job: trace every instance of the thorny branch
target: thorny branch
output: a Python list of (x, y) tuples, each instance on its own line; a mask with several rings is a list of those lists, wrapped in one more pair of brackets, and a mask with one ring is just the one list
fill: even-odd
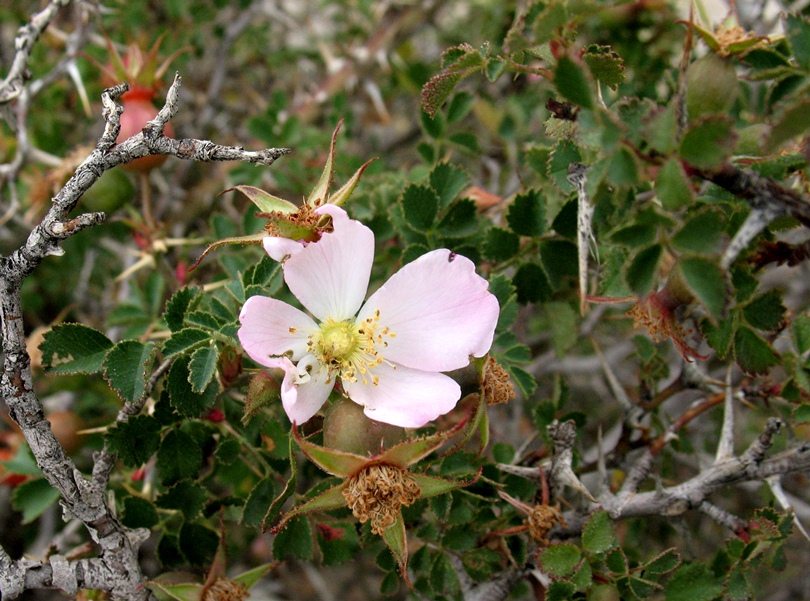
[[(273, 148), (255, 152), (202, 140), (166, 138), (163, 134), (164, 125), (177, 113), (180, 78), (176, 76), (161, 112), (141, 133), (117, 145), (115, 141), (120, 129), (120, 118), (123, 108), (115, 102), (129, 87), (123, 83), (105, 91), (102, 97), (105, 130), (95, 149), (53, 199), (52, 205), (40, 224), (33, 228), (24, 244), (9, 255), (0, 257), (0, 310), (4, 364), (0, 391), (12, 418), (19, 425), (39, 467), (51, 485), (59, 491), (65, 518), (76, 518), (84, 523), (100, 551), (96, 558), (71, 561), (57, 554), (41, 562), (25, 558), (14, 560), (0, 547), (0, 600), (16, 599), (26, 589), (55, 587), (74, 595), (80, 587), (107, 590), (113, 599), (143, 600), (153, 597), (143, 585), (144, 579), (138, 560), (138, 548), (148, 536), (147, 529), (131, 530), (121, 524), (106, 501), (107, 476), (115, 458), (105, 450), (97, 455), (91, 481), (80, 473), (56, 439), (33, 387), (30, 359), (26, 351), (21, 296), (22, 283), (47, 256), (63, 254), (60, 243), (80, 231), (104, 222), (104, 213), (89, 213), (68, 217), (81, 197), (106, 170), (150, 154), (166, 154), (189, 160), (202, 161), (238, 160), (267, 166), (290, 150)], [(54, 0), (21, 29), (16, 41), (17, 52), (8, 75), (0, 86), (0, 104), (27, 98), (26, 78), (27, 62), (33, 45), (59, 8), (68, 4), (68, 0)], [(138, 406), (123, 409), (118, 420), (125, 420)], [(18, 102), (17, 110), (27, 112), (26, 102)]]

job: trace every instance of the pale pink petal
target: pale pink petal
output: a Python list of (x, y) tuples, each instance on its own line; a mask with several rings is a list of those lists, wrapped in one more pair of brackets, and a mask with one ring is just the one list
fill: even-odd
[(464, 256), (452, 254), (447, 248), (429, 252), (403, 267), (370, 297), (359, 313), (358, 320), (374, 317), (376, 311), (380, 312), (379, 327), (388, 327), (396, 336), (384, 338), (388, 346), (380, 351), (384, 358), (398, 364), (428, 371), (446, 371), (460, 368), (468, 364), (470, 354), (477, 357), (485, 355), (491, 346), (499, 314), (499, 305), (494, 295), (489, 292), (487, 281), (475, 273), (475, 265)]
[(313, 369), (307, 382), (295, 383), (301, 379), (301, 370), (286, 357), (278, 357), (267, 362), (267, 367), (280, 368), (285, 372), (281, 387), (282, 404), (286, 413), (291, 421), (296, 424), (302, 424), (314, 416), (323, 405), (327, 399), (334, 386), (334, 381), (327, 381), (329, 372), (325, 369)]
[(284, 278), (290, 289), (302, 304), (317, 318), (322, 321), (331, 318), (339, 321), (353, 317), (361, 305), (367, 291), (374, 254), (374, 237), (371, 230), (359, 222), (345, 218), (345, 211), (333, 205), (326, 205), (317, 210), (332, 215), (334, 224), (334, 231), (323, 234), (319, 241), (308, 244), (284, 263)]
[(292, 256), (304, 248), (305, 244), (301, 242), (281, 237), (270, 236), (263, 238), (262, 244), (265, 250), (270, 257), (275, 260), (281, 262), (287, 257)]
[(317, 324), (305, 313), (281, 301), (263, 296), (253, 296), (247, 300), (240, 313), (241, 328), (237, 331), (239, 339), (244, 349), (253, 360), (262, 365), (269, 366), (268, 359), (292, 351), (292, 360), (297, 360), (307, 353), (307, 339), (309, 334), (317, 330)]
[(369, 383), (342, 381), (343, 388), (351, 400), (363, 406), (364, 412), (370, 419), (402, 427), (413, 428), (420, 427), (453, 409), (460, 398), (461, 392), (459, 385), (452, 379), (444, 374), (417, 370), (398, 365), (381, 364), (373, 369), (371, 373), (379, 378), (376, 385)]

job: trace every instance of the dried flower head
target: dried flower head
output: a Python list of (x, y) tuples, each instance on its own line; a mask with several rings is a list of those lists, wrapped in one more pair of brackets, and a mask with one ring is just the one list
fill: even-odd
[(240, 601), (250, 596), (245, 586), (231, 580), (224, 578), (217, 578), (210, 586), (206, 587), (201, 596), (201, 601)]
[(557, 507), (543, 504), (538, 504), (530, 512), (526, 520), (530, 537), (542, 546), (548, 543), (546, 536), (553, 527), (558, 524), (566, 525), (562, 514)]
[(486, 401), (487, 405), (506, 404), (510, 399), (515, 398), (515, 393), (514, 386), (508, 374), (500, 363), (494, 357), (490, 356), (486, 360), (480, 384), (482, 392)]
[(645, 328), (652, 339), (657, 342), (671, 338), (680, 355), (688, 362), (698, 359), (705, 360), (706, 356), (700, 354), (686, 343), (685, 339), (686, 335), (674, 312), (680, 302), (671, 296), (666, 289), (662, 289), (638, 300), (626, 314), (632, 317), (636, 328)]
[(420, 497), (421, 490), (415, 479), (407, 471), (395, 466), (383, 464), (375, 464), (365, 468), (350, 478), (347, 486), (343, 491), (343, 495), (354, 516), (362, 523), (371, 520), (372, 532), (380, 535), (395, 523), (399, 516), (402, 506), (410, 506)]

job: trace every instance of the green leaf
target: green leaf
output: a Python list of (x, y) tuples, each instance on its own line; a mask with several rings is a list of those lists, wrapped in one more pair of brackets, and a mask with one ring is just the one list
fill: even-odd
[(518, 253), (520, 244), (518, 236), (511, 231), (496, 227), (492, 227), (487, 232), (483, 250), (484, 256), (491, 261), (498, 263), (509, 260)]
[(60, 494), (56, 489), (51, 486), (45, 478), (36, 478), (22, 483), (15, 487), (12, 495), (11, 502), (13, 508), (22, 513), (22, 525), (28, 524), (34, 521), (52, 505), (60, 499)]
[(628, 266), (626, 274), (626, 279), (628, 286), (641, 297), (650, 291), (655, 283), (659, 262), (663, 253), (663, 247), (659, 244), (654, 244), (639, 251)]
[(297, 516), (289, 521), (284, 529), (276, 535), (273, 545), (273, 554), (276, 559), (281, 560), (291, 557), (306, 561), (310, 560), (313, 555), (312, 534), (309, 521), (305, 516)]
[(184, 328), (174, 333), (164, 344), (162, 351), (165, 358), (170, 358), (181, 353), (192, 350), (211, 340), (211, 335), (203, 330), (195, 328)]
[(779, 363), (779, 356), (767, 342), (752, 330), (746, 327), (739, 327), (735, 333), (734, 338), (734, 349), (735, 359), (743, 371), (750, 375), (763, 374), (767, 372), (769, 368)]
[(792, 417), (793, 421), (797, 424), (810, 422), (810, 404), (803, 404), (798, 406), (793, 410)]
[(787, 310), (782, 301), (782, 293), (778, 290), (774, 289), (754, 298), (743, 307), (743, 314), (747, 323), (755, 328), (769, 332), (774, 332), (781, 328), (784, 324)]
[(612, 522), (608, 513), (602, 509), (593, 513), (584, 526), (582, 533), (582, 545), (584, 550), (590, 553), (603, 553), (617, 544)]
[(624, 147), (620, 147), (618, 151), (611, 157), (607, 177), (608, 182), (615, 186), (631, 186), (636, 184), (638, 180), (638, 168), (634, 154)]
[(448, 163), (444, 162), (436, 165), (430, 174), (429, 178), (430, 184), (433, 189), (438, 195), (438, 204), (439, 208), (445, 208), (450, 205), (453, 199), (461, 193), (468, 184), (469, 180), (467, 174), (461, 167), (451, 165)]
[(794, 317), (792, 324), (792, 332), (796, 348), (799, 354), (804, 354), (810, 347), (810, 315), (804, 314)]
[(189, 364), (189, 379), (191, 386), (193, 392), (202, 393), (211, 382), (217, 372), (217, 367), (219, 356), (219, 349), (214, 345), (199, 348), (192, 353)]
[(664, 208), (671, 211), (676, 210), (683, 206), (688, 206), (693, 199), (693, 192), (691, 187), (680, 162), (676, 159), (672, 158), (667, 161), (660, 169), (655, 181), (655, 191)]
[(445, 128), (445, 124), (444, 119), (441, 113), (437, 113), (433, 116), (430, 116), (427, 112), (423, 111), (420, 115), (420, 121), (425, 132), (428, 136), (434, 139), (438, 139), (444, 134)]
[(568, 140), (561, 140), (555, 147), (549, 159), (548, 166), (548, 174), (554, 181), (559, 189), (566, 194), (574, 190), (574, 186), (567, 180), (569, 165), (574, 162), (578, 163), (583, 161), (582, 160), (579, 150), (575, 144)]
[(558, 301), (554, 301), (543, 304), (549, 318), (549, 325), (551, 330), (552, 344), (556, 355), (561, 358), (565, 356), (566, 352), (576, 343), (577, 338), (573, 333), (577, 331), (577, 312), (573, 309), (569, 303)]
[(514, 276), (512, 282), (517, 290), (517, 299), (519, 303), (524, 304), (548, 300), (552, 294), (552, 289), (547, 276), (543, 268), (538, 264), (531, 261), (520, 266)]
[(473, 201), (468, 199), (462, 199), (452, 204), (444, 216), (436, 227), (437, 232), (441, 235), (447, 238), (458, 238), (472, 235), (478, 232), (477, 210)]
[(719, 319), (724, 312), (729, 289), (723, 270), (715, 263), (707, 259), (699, 257), (684, 257), (679, 264), (684, 280), (691, 290), (706, 308), (714, 319)]
[(154, 504), (146, 499), (135, 496), (129, 496), (124, 499), (123, 515), (121, 519), (122, 524), (128, 528), (134, 529), (139, 528), (145, 528), (150, 529), (159, 522), (159, 516)]
[(523, 194), (518, 195), (510, 206), (506, 216), (509, 226), (516, 234), (524, 236), (540, 236), (546, 231), (545, 201), (540, 191), (533, 189)]
[(570, 601), (576, 592), (577, 588), (572, 582), (561, 580), (557, 580), (550, 584), (545, 597), (545, 601)]
[(158, 452), (156, 465), (162, 484), (167, 485), (172, 484), (184, 478), (195, 477), (201, 466), (203, 457), (202, 450), (195, 439), (184, 431), (177, 429), (171, 429), (162, 441)]
[(194, 308), (202, 297), (202, 289), (194, 287), (186, 287), (176, 292), (169, 300), (166, 304), (164, 315), (164, 319), (172, 332), (182, 329), (186, 313)]
[(54, 326), (50, 331), (45, 333), (43, 341), (39, 347), (42, 353), (43, 366), (51, 373), (60, 374), (93, 373), (101, 371), (106, 353), (113, 345), (112, 341), (99, 331), (80, 324), (62, 324)]
[(547, 5), (543, 11), (537, 17), (533, 24), (532, 29), (536, 43), (541, 44), (547, 42), (557, 35), (559, 30), (571, 22), (571, 17), (568, 10), (568, 3), (562, 0), (553, 0), (547, 3)]
[(804, 98), (800, 98), (784, 107), (774, 118), (774, 125), (772, 129), (767, 144), (772, 151), (778, 149), (784, 142), (804, 135), (810, 127), (810, 100)]
[(261, 526), (264, 518), (267, 512), (267, 508), (271, 506), (275, 496), (274, 487), (274, 478), (270, 477), (261, 480), (253, 487), (243, 508), (242, 521), (246, 526), (255, 527)]
[(189, 359), (184, 357), (175, 360), (169, 371), (166, 384), (171, 404), (179, 414), (188, 418), (198, 418), (214, 402), (219, 390), (219, 384), (215, 381), (211, 382), (202, 393), (197, 393), (192, 389), (189, 379)]
[(103, 364), (105, 372), (105, 377), (111, 387), (123, 401), (132, 403), (141, 399), (146, 389), (147, 376), (151, 369), (155, 348), (154, 343), (144, 343), (133, 340), (125, 340), (116, 344), (107, 354)]
[(598, 81), (612, 89), (616, 90), (620, 84), (624, 82), (626, 77), (625, 70), (622, 58), (613, 50), (608, 46), (603, 46), (594, 44), (587, 47), (583, 59), (588, 66), (592, 74)]
[(421, 93), (422, 105), (427, 114), (434, 116), (453, 91), (460, 80), (472, 74), (485, 68), (487, 63), (485, 56), (486, 52), (477, 51), (471, 46), (467, 44), (462, 44), (445, 51), (442, 57), (443, 68), (441, 72), (430, 79), (424, 86)]
[(589, 82), (582, 67), (567, 56), (561, 56), (554, 70), (554, 84), (559, 93), (566, 99), (579, 106), (589, 109), (593, 108), (593, 100)]
[(462, 91), (455, 94), (448, 107), (446, 115), (448, 123), (454, 123), (461, 120), (463, 118), (470, 112), (475, 102), (475, 96), (474, 96), (468, 92)]
[(722, 166), (728, 159), (736, 145), (736, 135), (733, 128), (733, 121), (728, 117), (716, 115), (712, 115), (697, 120), (687, 131), (681, 142), (679, 152), (681, 158), (691, 165), (697, 168), (710, 170)]
[(810, 71), (810, 21), (803, 16), (792, 14), (788, 14), (785, 18), (785, 34), (790, 43), (794, 58), (799, 66), (806, 71)]
[(678, 129), (676, 111), (676, 104), (672, 102), (665, 107), (656, 109), (651, 113), (645, 123), (645, 136), (649, 141), (651, 146), (661, 154), (666, 155), (674, 151), (677, 147), (677, 131)]
[(180, 510), (186, 520), (193, 520), (198, 517), (209, 498), (209, 494), (205, 488), (200, 485), (195, 483), (188, 479), (180, 481), (167, 491), (156, 498), (156, 506), (165, 509)]
[(682, 561), (678, 552), (674, 547), (661, 553), (656, 557), (649, 561), (644, 567), (645, 575), (660, 575), (665, 574), (673, 570), (679, 566)]
[(158, 449), (160, 442), (160, 425), (157, 420), (149, 416), (141, 415), (130, 418), (125, 422), (118, 422), (115, 427), (107, 431), (106, 439), (111, 451), (117, 454), (124, 464), (129, 467), (138, 467), (147, 462)]
[(734, 318), (730, 316), (722, 320), (716, 325), (709, 318), (704, 318), (700, 323), (700, 328), (708, 343), (717, 353), (720, 359), (724, 359), (730, 350), (733, 337), (734, 325)]
[(605, 557), (605, 564), (611, 572), (617, 575), (622, 576), (627, 574), (629, 568), (627, 558), (622, 548), (621, 547), (617, 547), (610, 551), (609, 551)]
[(428, 230), (433, 224), (437, 215), (439, 199), (436, 194), (431, 188), (425, 186), (409, 185), (404, 192), (402, 202), (402, 206), (405, 218), (409, 225), (418, 231), (422, 232)]
[(213, 530), (200, 524), (184, 522), (180, 529), (179, 537), (178, 541), (180, 550), (190, 564), (197, 566), (207, 566), (215, 556), (219, 542), (219, 535)]
[(41, 469), (37, 466), (36, 461), (32, 454), (28, 445), (25, 441), (22, 441), (17, 449), (17, 451), (13, 457), (6, 461), (0, 461), (0, 465), (4, 468), (7, 473), (23, 475), (38, 476), (42, 475)]
[(673, 246), (678, 250), (684, 252), (692, 252), (700, 254), (714, 254), (721, 249), (724, 239), (724, 231), (728, 221), (717, 211), (709, 210), (698, 213), (688, 221), (672, 239)]
[(431, 587), (435, 593), (453, 594), (459, 590), (460, 584), (455, 570), (446, 553), (440, 552), (435, 555), (431, 566), (429, 578)]
[(533, 394), (537, 387), (537, 383), (533, 375), (532, 375), (525, 370), (513, 365), (506, 367), (507, 371), (519, 388), (525, 397), (529, 398)]
[(572, 544), (568, 543), (560, 543), (552, 545), (541, 550), (538, 555), (540, 563), (544, 572), (554, 577), (565, 577), (573, 573), (581, 558), (581, 553), (579, 548)]
[(722, 583), (714, 576), (709, 567), (699, 563), (682, 564), (668, 581), (665, 591), (665, 601), (710, 601), (723, 593)]

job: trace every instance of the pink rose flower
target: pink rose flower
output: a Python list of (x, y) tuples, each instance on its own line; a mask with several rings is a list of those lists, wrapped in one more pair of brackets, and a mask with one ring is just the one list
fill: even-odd
[(370, 419), (403, 427), (420, 427), (453, 409), (461, 395), (459, 384), (442, 372), (467, 366), (471, 356), (480, 357), (489, 352), (499, 314), (499, 304), (471, 261), (446, 249), (432, 251), (407, 264), (363, 303), (368, 288), (374, 253), (374, 235), (368, 227), (348, 217), (344, 210), (328, 203), (315, 212), (332, 216), (334, 231), (323, 234), (318, 242), (306, 243), (275, 237), (264, 238), (264, 246), (271, 258), (282, 260), (286, 285), (312, 316), (280, 300), (256, 295), (247, 300), (241, 312), (238, 336), (248, 356), (263, 366), (283, 369), (282, 404), (291, 421), (300, 424), (308, 420), (322, 407), (339, 379), (344, 394), (362, 406)]

